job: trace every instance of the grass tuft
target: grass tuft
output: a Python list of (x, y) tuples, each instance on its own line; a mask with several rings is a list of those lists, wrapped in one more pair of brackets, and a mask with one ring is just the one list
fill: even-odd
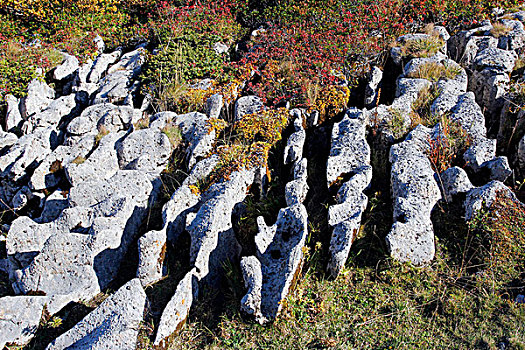
[(412, 123), (412, 128), (420, 124), (427, 126), (434, 126), (439, 120), (439, 118), (431, 113), (431, 107), (437, 97), (439, 96), (440, 92), (439, 88), (435, 84), (424, 88), (418, 93), (418, 97), (412, 104), (412, 111), (411, 115)]
[(507, 27), (507, 26), (500, 22), (497, 22), (493, 24), (493, 28), (490, 31), (490, 33), (493, 37), (498, 38), (505, 36), (511, 32), (512, 30), (512, 28)]
[(440, 51), (444, 44), (444, 42), (439, 36), (433, 35), (424, 38), (418, 39), (408, 40), (400, 46), (401, 50), (401, 56), (408, 58), (423, 58), (430, 57), (434, 55)]
[(416, 70), (409, 73), (406, 77), (413, 78), (417, 78), (426, 79), (432, 82), (436, 82), (442, 79), (455, 79), (461, 72), (461, 68), (458, 66), (443, 64), (436, 62), (429, 62), (419, 66)]

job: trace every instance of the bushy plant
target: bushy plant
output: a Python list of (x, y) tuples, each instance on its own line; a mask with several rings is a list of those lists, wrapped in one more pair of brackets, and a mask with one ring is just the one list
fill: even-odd
[(16, 43), (12, 41), (5, 41), (0, 44), (0, 102), (2, 102), (7, 94), (12, 94), (18, 97), (23, 97), (26, 93), (26, 88), (29, 82), (34, 78), (43, 76), (38, 73), (39, 68), (45, 71), (55, 66), (61, 62), (63, 58), (58, 52), (48, 47), (33, 47)]
[(162, 1), (157, 10), (155, 19), (149, 22), (149, 27), (154, 39), (158, 45), (158, 52), (154, 55), (150, 56), (144, 69), (143, 78), (147, 91), (158, 99), (163, 108), (188, 109), (201, 107), (210, 91), (202, 91), (186, 88), (182, 95), (180, 87), (185, 87), (196, 80), (203, 78), (212, 78), (219, 81), (228, 80), (227, 64), (230, 60), (228, 53), (219, 53), (215, 51), (214, 44), (221, 43), (229, 46), (239, 37), (242, 28), (234, 21), (234, 16), (231, 10), (231, 5), (227, 2), (210, 2), (203, 5), (174, 6)]
[(287, 124), (289, 116), (287, 110), (283, 108), (275, 110), (269, 110), (243, 116), (241, 120), (235, 124), (235, 130), (243, 141), (249, 143), (259, 141), (265, 142), (272, 145), (281, 139), (282, 135), (281, 134), (283, 129)]

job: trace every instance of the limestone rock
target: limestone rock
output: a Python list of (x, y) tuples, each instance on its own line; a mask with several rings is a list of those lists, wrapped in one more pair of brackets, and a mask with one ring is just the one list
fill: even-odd
[(337, 204), (329, 207), (328, 224), (334, 228), (331, 239), (330, 248), (331, 257), (328, 266), (328, 271), (333, 277), (337, 276), (344, 265), (348, 256), (353, 240), (361, 225), (361, 217), (369, 200), (362, 192), (369, 186), (372, 176), (372, 169), (370, 165), (370, 148), (365, 137), (366, 125), (362, 112), (356, 110), (348, 112), (341, 122), (335, 124), (332, 133), (332, 143), (327, 165), (327, 179), (329, 187), (338, 180), (338, 176), (348, 176), (349, 178), (340, 188), (336, 198)]
[(241, 270), (243, 274), (243, 278), (245, 287), (248, 290), (246, 295), (241, 299), (241, 311), (249, 315), (261, 317), (262, 315), (261, 308), (261, 304), (263, 280), (261, 262), (254, 256), (249, 256), (241, 258)]
[(74, 349), (125, 349), (134, 350), (137, 344), (137, 340), (140, 324), (143, 319), (147, 297), (138, 279), (133, 279), (108, 298), (70, 330), (53, 341), (46, 349), (51, 350)]
[(415, 265), (423, 265), (429, 263), (434, 257), (435, 251), (433, 226), (430, 218), (433, 207), (441, 197), (441, 193), (435, 179), (431, 164), (425, 154), (428, 139), (432, 131), (422, 126), (417, 126), (404, 141), (391, 147), (390, 160), (392, 164), (391, 178), (392, 194), (394, 201), (394, 223), (390, 232), (386, 238), (387, 243), (392, 257), (403, 262), (409, 261)]
[(5, 96), (5, 101), (7, 105), (7, 113), (5, 119), (6, 129), (4, 130), (8, 131), (14, 131), (22, 125), (23, 119), (19, 109), (20, 104), (20, 100), (9, 94)]
[(514, 201), (518, 201), (512, 190), (499, 181), (492, 181), (481, 187), (475, 188), (468, 192), (464, 203), (465, 211), (465, 219), (468, 221), (474, 218), (478, 211), (484, 208), (490, 208), (496, 199), (498, 195), (504, 196)]
[(196, 276), (199, 281), (205, 279), (207, 283), (214, 285), (218, 283), (223, 261), (234, 259), (240, 254), (240, 247), (235, 237), (232, 224), (232, 214), (234, 207), (245, 199), (248, 187), (254, 182), (254, 171), (242, 170), (231, 174), (229, 180), (212, 185), (202, 203), (194, 218), (188, 222), (186, 229), (190, 234), (191, 238), (190, 257), (190, 263), (196, 267)]
[(443, 196), (447, 201), (451, 201), (453, 196), (459, 193), (465, 193), (469, 191), (474, 187), (470, 181), (466, 172), (462, 168), (456, 167), (451, 167), (440, 174), (439, 176), (436, 174), (437, 179), (436, 179), (441, 188), (442, 188)]
[(504, 98), (506, 94), (510, 81), (509, 75), (507, 73), (503, 73), (497, 70), (489, 69), (490, 68), (479, 71), (473, 71), (469, 83), (469, 89), (476, 95), (476, 100), (491, 118), (496, 118), (505, 102)]
[(499, 156), (483, 164), (482, 167), (487, 167), (490, 171), (490, 179), (499, 181), (503, 182), (512, 174), (512, 170), (510, 167), (507, 157), (503, 156)]
[(211, 118), (219, 118), (221, 110), (223, 106), (223, 96), (220, 94), (214, 94), (207, 99), (206, 104), (206, 114)]
[(140, 119), (143, 115), (139, 111), (127, 106), (117, 106), (110, 103), (103, 103), (91, 106), (85, 109), (80, 116), (72, 120), (67, 127), (68, 134), (73, 135), (84, 135), (88, 133), (96, 134), (102, 128), (110, 132), (116, 132), (128, 129), (132, 124)]
[(166, 275), (167, 271), (167, 267), (164, 263), (165, 259), (167, 239), (165, 230), (159, 231), (150, 231), (140, 238), (138, 242), (139, 259), (137, 271), (137, 276), (144, 287), (145, 287), (156, 282)]
[(479, 171), (483, 164), (494, 159), (496, 152), (496, 140), (484, 138), (479, 138), (475, 140), (473, 145), (466, 150), (463, 156), (465, 161), (470, 168), (476, 172)]
[(7, 296), (0, 298), (0, 330), (0, 348), (4, 349), (5, 344), (9, 344), (22, 346), (28, 343), (32, 339), (36, 332), (39, 325), (47, 298), (43, 296)]
[(45, 198), (44, 206), (41, 214), (39, 218), (35, 219), (35, 222), (40, 223), (47, 223), (51, 222), (55, 220), (59, 217), (63, 210), (69, 207), (68, 196), (68, 192), (58, 189), (50, 195)]
[(216, 131), (214, 130), (209, 131), (209, 127), (207, 124), (208, 117), (202, 113), (194, 112), (189, 114), (178, 115), (176, 119), (176, 124), (182, 132), (183, 138), (189, 142), (189, 146), (187, 150), (188, 164), (189, 168), (192, 168), (200, 158), (206, 157), (213, 147), (216, 137)]
[(117, 144), (117, 152), (119, 163), (121, 169), (131, 169), (140, 170), (148, 172), (159, 173), (165, 168), (171, 154), (172, 149), (170, 141), (166, 135), (158, 130), (150, 129), (136, 130), (130, 134), (121, 142)]
[(486, 23), (479, 27), (468, 30), (462, 31), (451, 37), (448, 41), (448, 49), (450, 57), (456, 61), (460, 63), (460, 60), (466, 52), (466, 48), (467, 44), (471, 38), (476, 37), (482, 35), (487, 35), (493, 27), (490, 23)]
[(16, 211), (18, 211), (24, 208), (33, 197), (33, 195), (30, 190), (27, 186), (23, 186), (15, 195), (12, 200), (11, 205), (12, 209)]
[(473, 63), (473, 68), (479, 71), (488, 68), (500, 71), (503, 73), (508, 73), (512, 72), (518, 57), (516, 53), (512, 51), (508, 51), (496, 48), (486, 48), (488, 49), (481, 50), (476, 56)]
[(197, 281), (194, 275), (194, 270), (190, 270), (179, 283), (173, 296), (166, 306), (159, 323), (154, 343), (155, 346), (162, 345), (166, 345), (165, 341), (181, 327), (188, 317), (189, 311), (194, 299), (195, 299), (198, 291)]
[[(115, 276), (122, 260), (147, 211), (150, 201), (154, 199), (157, 191), (144, 172), (131, 171), (121, 171), (111, 178), (103, 181), (92, 180), (83, 182), (70, 190), (69, 204), (72, 208), (64, 210), (58, 219), (48, 224), (36, 224), (26, 225), (17, 229), (13, 222), (10, 231), (20, 231), (12, 236), (12, 240), (7, 242), (9, 258), (21, 266), (12, 275), (13, 289), (19, 293), (26, 293), (40, 291), (47, 295), (60, 298), (60, 303), (90, 299), (108, 285)], [(24, 257), (23, 252), (37, 252), (33, 259), (30, 254), (22, 263), (18, 256)], [(65, 304), (48, 306), (56, 311)], [(31, 237), (30, 241), (22, 239), (24, 236)]]
[(522, 22), (516, 20), (502, 19), (501, 22), (505, 27), (509, 28), (509, 32), (506, 34), (498, 38), (498, 48), (511, 51), (513, 50), (517, 50), (523, 47), (525, 43), (525, 31), (524, 26)]
[(27, 96), (21, 100), (21, 115), (25, 118), (41, 111), (45, 109), (52, 101), (55, 97), (55, 91), (44, 82), (36, 78), (29, 83), (28, 88)]
[(297, 204), (303, 203), (306, 198), (308, 191), (309, 187), (307, 183), (307, 159), (303, 158), (295, 163), (293, 172), (294, 172), (293, 180), (292, 180), (285, 185), (285, 197), (287, 206), (291, 206)]
[(95, 141), (93, 136), (88, 135), (81, 138), (78, 143), (72, 146), (59, 146), (45, 158), (34, 172), (29, 182), (30, 188), (34, 190), (41, 190), (54, 187), (58, 185), (61, 179), (59, 174), (62, 169), (79, 157), (85, 158), (92, 149), (94, 145)]
[(519, 143), (518, 150), (518, 158), (520, 169), (525, 170), (525, 134), (521, 139)]
[(369, 73), (369, 77), (368, 82), (365, 88), (365, 107), (370, 108), (375, 107), (378, 102), (378, 90), (383, 77), (383, 71), (376, 66), (374, 66)]
[[(255, 316), (256, 320), (261, 324), (274, 320), (278, 315), (282, 307), (282, 302), (287, 296), (294, 280), (299, 273), (302, 266), (303, 253), (302, 249), (305, 243), (307, 232), (307, 213), (305, 208), (302, 204), (280, 209), (276, 223), (272, 226), (267, 226), (262, 217), (258, 217), (259, 232), (255, 238), (257, 250), (256, 257), (260, 265), (255, 262), (253, 257), (243, 258), (243, 273), (248, 290), (248, 294), (242, 299), (241, 308), (246, 312)], [(262, 286), (260, 285), (262, 274)]]
[(101, 79), (103, 74), (107, 71), (108, 67), (119, 59), (122, 54), (122, 52), (119, 48), (112, 53), (108, 54), (102, 54), (97, 57), (93, 64), (92, 68), (87, 76), (86, 81), (90, 83), (97, 83)]
[(498, 44), (498, 40), (494, 37), (486, 36), (478, 37), (480, 36), (473, 36), (469, 38), (466, 44), (463, 55), (459, 62), (463, 65), (467, 67), (471, 65), (479, 52), (485, 49), (490, 48), (497, 48)]
[(140, 73), (142, 66), (146, 59), (146, 50), (142, 47), (141, 47), (131, 52), (124, 54), (119, 61), (108, 69), (107, 74), (100, 82), (101, 86), (94, 99), (94, 103), (112, 102), (122, 102), (137, 89), (138, 85), (133, 82), (134, 78)]
[(291, 134), (287, 141), (284, 152), (284, 164), (292, 164), (298, 161), (302, 158), (304, 144), (306, 139), (306, 132), (302, 125), (302, 116), (296, 119), (301, 123), (296, 126), (295, 132)]
[(485, 119), (482, 111), (478, 104), (476, 103), (474, 95), (471, 91), (458, 96), (457, 103), (452, 109), (449, 118), (459, 123), (465, 131), (476, 139), (477, 138), (484, 137), (486, 134)]
[(372, 169), (370, 165), (364, 165), (353, 171), (354, 175), (346, 182), (342, 185), (337, 194), (336, 199), (337, 203), (329, 208), (328, 218), (328, 222), (333, 228), (330, 244), (330, 260), (328, 264), (328, 270), (332, 277), (336, 278), (344, 265), (348, 257), (353, 242), (361, 226), (361, 219), (368, 202), (368, 198), (363, 192), (370, 184), (372, 177)]
[(218, 156), (213, 156), (197, 163), (189, 175), (182, 184), (173, 194), (168, 202), (164, 205), (162, 213), (163, 221), (163, 226), (161, 230), (157, 231), (150, 231), (143, 236), (139, 240), (138, 252), (139, 256), (139, 265), (137, 271), (137, 276), (141, 281), (144, 286), (155, 283), (165, 276), (164, 262), (166, 258), (166, 252), (165, 248), (168, 241), (172, 242), (176, 242), (179, 236), (185, 228), (187, 215), (198, 210), (201, 195), (193, 191), (190, 187), (207, 176), (213, 169), (218, 161)]
[(235, 121), (241, 120), (244, 115), (256, 113), (261, 111), (264, 109), (264, 105), (261, 99), (257, 96), (246, 96), (238, 98), (235, 104), (234, 113)]
[(4, 148), (7, 148), (11, 146), (16, 143), (18, 139), (16, 135), (12, 133), (5, 132), (1, 130), (0, 131), (0, 155)]
[(62, 63), (54, 69), (53, 78), (56, 80), (62, 80), (71, 75), (79, 68), (79, 60), (74, 56), (62, 52), (64, 58)]
[(111, 133), (103, 137), (100, 141), (98, 146), (91, 154), (88, 159), (77, 159), (64, 166), (65, 172), (67, 179), (71, 185), (75, 186), (88, 180), (93, 179), (108, 179), (116, 173), (119, 169), (117, 154), (115, 146), (118, 141), (125, 136), (125, 132), (121, 132), (119, 133)]
[(362, 112), (356, 112), (355, 120), (350, 118), (354, 115), (347, 114), (341, 122), (335, 124), (332, 131), (332, 144), (329, 157), (327, 161), (327, 184), (329, 188), (342, 175), (350, 174), (358, 168), (370, 162), (370, 148), (366, 141), (365, 136), (366, 127), (365, 123), (357, 118), (362, 117)]
[(4, 177), (10, 179), (8, 180), (14, 182), (18, 181), (26, 175), (26, 170), (33, 168), (51, 152), (51, 140), (54, 130), (50, 128), (46, 128), (32, 134), (26, 135), (17, 140), (15, 144), (11, 146), (8, 152), (0, 157), (0, 177)]
[(219, 42), (218, 42), (213, 45), (213, 50), (219, 55), (223, 54), (228, 52), (229, 48), (228, 46), (223, 43)]

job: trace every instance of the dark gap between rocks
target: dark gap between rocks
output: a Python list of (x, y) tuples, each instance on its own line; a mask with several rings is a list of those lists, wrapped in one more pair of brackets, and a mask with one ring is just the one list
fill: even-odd
[(388, 58), (383, 68), (383, 76), (382, 80), (380, 84), (381, 88), (378, 105), (383, 105), (390, 106), (395, 98), (397, 79), (401, 75), (403, 71), (403, 67), (399, 65), (396, 65), (390, 55), (388, 55)]
[(386, 235), (390, 232), (391, 227), (393, 223), (393, 208), (392, 199), (390, 191), (390, 174), (391, 166), (388, 159), (391, 145), (383, 133), (368, 129), (367, 141), (371, 149), (371, 165), (373, 170), (373, 174), (370, 186), (365, 190), (365, 194), (368, 198), (368, 204), (363, 214), (360, 232), (357, 233), (350, 252), (347, 264), (360, 267), (377, 267), (384, 260), (388, 257), (388, 251), (385, 240)]
[(319, 126), (308, 128), (306, 131), (306, 139), (304, 149), (304, 154), (308, 161), (308, 175), (307, 182), (309, 190), (304, 204), (307, 210), (309, 225), (308, 230), (307, 245), (314, 253), (317, 242), (321, 242), (321, 256), (318, 258), (321, 265), (320, 273), (324, 274), (324, 270), (328, 260), (329, 248), (332, 230), (328, 223), (328, 208), (335, 203), (335, 199), (330, 193), (327, 187), (326, 166), (330, 152), (331, 142), (331, 134), (333, 126), (336, 121), (332, 119)]

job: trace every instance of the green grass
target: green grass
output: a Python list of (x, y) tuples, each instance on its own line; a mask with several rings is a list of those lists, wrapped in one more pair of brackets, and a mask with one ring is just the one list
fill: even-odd
[(407, 134), (408, 130), (404, 123), (404, 116), (400, 110), (394, 108), (390, 108), (389, 111), (392, 116), (392, 118), (386, 123), (385, 127), (392, 132), (395, 139), (399, 139), (403, 137)]

